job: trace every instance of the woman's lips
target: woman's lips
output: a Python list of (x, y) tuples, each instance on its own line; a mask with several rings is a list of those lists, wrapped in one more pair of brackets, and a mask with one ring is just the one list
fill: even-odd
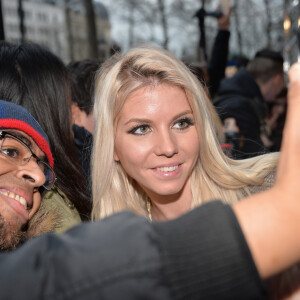
[(151, 170), (158, 175), (166, 177), (171, 177), (175, 176), (179, 174), (182, 167), (182, 164), (175, 164), (177, 165), (172, 164), (174, 165), (164, 166), (158, 166), (160, 167), (152, 168)]

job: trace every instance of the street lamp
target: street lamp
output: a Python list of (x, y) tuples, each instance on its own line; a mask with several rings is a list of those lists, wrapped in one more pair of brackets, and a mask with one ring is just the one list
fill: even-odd
[[(291, 25), (291, 21), (289, 16), (286, 12), (284, 22), (283, 24), (284, 32), (288, 35)], [(299, 20), (298, 21), (299, 23)]]

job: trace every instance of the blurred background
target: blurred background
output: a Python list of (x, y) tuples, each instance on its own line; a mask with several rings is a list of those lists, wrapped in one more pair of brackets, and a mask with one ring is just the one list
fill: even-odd
[[(209, 59), (212, 45), (218, 29), (217, 19), (220, 9), (224, 9), (224, 1), (216, 0), (203, 0), (199, 1), (191, 0), (103, 0), (99, 1), (87, 0), (1, 0), (1, 16), (0, 31), (1, 39), (13, 42), (33, 41), (46, 47), (67, 62), (89, 58), (105, 59), (116, 51), (125, 51), (132, 47), (147, 43), (158, 45), (168, 50), (186, 62), (202, 62)], [(297, 32), (300, 8), (298, 0), (237, 0), (228, 2), (232, 9), (230, 20), (230, 32), (229, 63), (239, 57), (252, 58), (257, 50), (266, 47), (282, 52), (285, 59), (285, 68), (298, 59), (299, 54), (298, 47)]]

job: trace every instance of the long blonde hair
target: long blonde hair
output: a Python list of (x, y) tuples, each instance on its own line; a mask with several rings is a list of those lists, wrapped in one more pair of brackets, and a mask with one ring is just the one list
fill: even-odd
[(199, 136), (200, 144), (199, 156), (191, 177), (191, 186), (193, 198), (192, 208), (212, 199), (220, 199), (229, 203), (236, 201), (249, 192), (247, 187), (253, 185), (262, 185), (265, 178), (276, 165), (278, 155), (266, 155), (250, 159), (237, 161), (231, 159), (223, 154), (216, 133), (217, 115), (201, 84), (183, 63), (164, 50), (152, 47), (142, 47), (130, 50), (125, 56), (117, 54), (104, 63), (96, 79), (95, 105), (94, 109), (95, 123), (94, 144), (92, 156), (92, 180), (93, 204), (92, 219), (99, 219), (120, 211), (128, 209), (138, 214), (146, 216), (145, 201), (147, 196), (135, 181), (126, 174), (119, 162), (114, 162), (114, 140), (116, 119), (125, 101), (132, 92), (142, 87), (164, 83), (177, 86), (184, 90), (193, 112), (195, 120), (195, 125)]

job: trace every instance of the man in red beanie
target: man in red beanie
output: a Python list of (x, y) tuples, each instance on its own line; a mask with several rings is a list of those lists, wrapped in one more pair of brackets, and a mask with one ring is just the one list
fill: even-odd
[(25, 228), (29, 220), (36, 212), (39, 208), (41, 199), (40, 190), (40, 186), (49, 190), (56, 180), (53, 170), (53, 159), (50, 148), (48, 138), (36, 120), (30, 115), (28, 111), (20, 106), (4, 101), (0, 100), (0, 205), (0, 251), (7, 251), (13, 249), (21, 243), (25, 238)]

